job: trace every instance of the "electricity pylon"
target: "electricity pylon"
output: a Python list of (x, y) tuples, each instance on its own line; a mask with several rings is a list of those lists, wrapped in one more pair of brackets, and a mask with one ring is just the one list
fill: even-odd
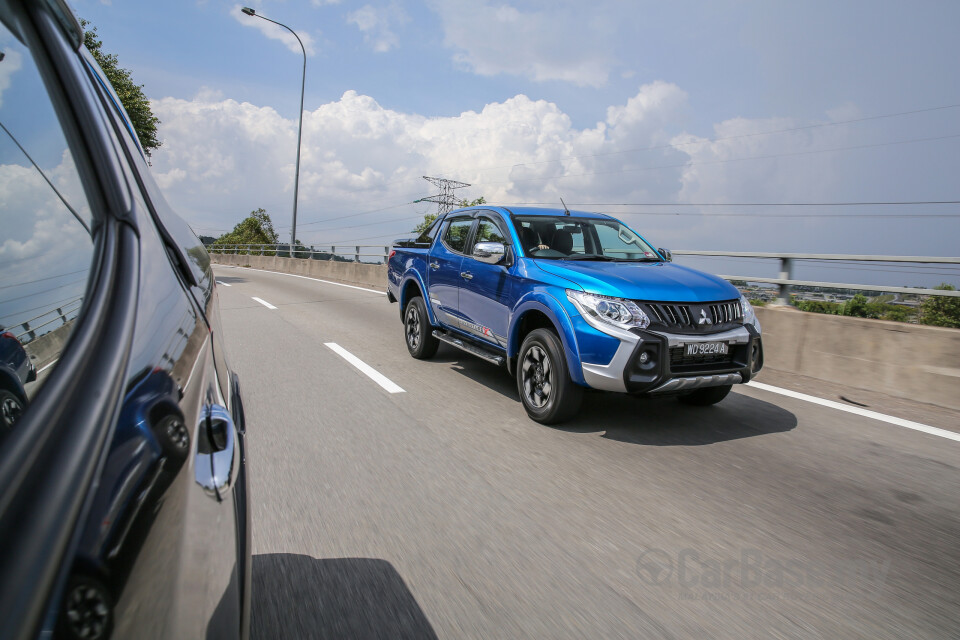
[(454, 195), (454, 190), (457, 189), (471, 186), (471, 184), (452, 180), (434, 177), (421, 176), (426, 180), (440, 189), (440, 193), (435, 195), (418, 199), (414, 202), (434, 202), (438, 204), (438, 209), (437, 214), (442, 215), (456, 208), (460, 203)]

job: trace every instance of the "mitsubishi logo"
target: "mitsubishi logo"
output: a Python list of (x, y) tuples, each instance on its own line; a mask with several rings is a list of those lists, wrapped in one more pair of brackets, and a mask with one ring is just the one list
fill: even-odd
[(698, 325), (712, 325), (713, 323), (712, 319), (708, 317), (705, 309), (701, 309), (700, 313), (700, 317), (698, 321)]

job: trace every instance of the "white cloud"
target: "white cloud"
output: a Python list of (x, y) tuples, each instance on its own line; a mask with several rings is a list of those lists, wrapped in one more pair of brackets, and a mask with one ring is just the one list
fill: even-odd
[(281, 41), (290, 51), (299, 54), (303, 52), (308, 56), (312, 56), (316, 53), (314, 39), (309, 33), (298, 31), (297, 34), (302, 42), (303, 47), (298, 43), (297, 38), (286, 29), (264, 19), (242, 13), (242, 5), (233, 5), (230, 15), (242, 25), (256, 29), (269, 38)]
[(560, 80), (583, 86), (599, 87), (605, 84), (617, 59), (614, 49), (617, 21), (625, 18), (622, 4), (617, 3), (609, 10), (599, 10), (596, 5), (606, 0), (583, 3), (561, 0), (547, 5), (529, 0), (523, 3), (534, 8), (520, 8), (504, 3), (494, 3), (483, 0), (431, 0), (430, 4), (440, 17), (447, 46), (455, 50), (454, 60), (480, 75), (491, 76), (503, 73), (524, 76), (537, 81)]
[(0, 107), (3, 103), (3, 93), (10, 87), (12, 75), (22, 67), (22, 56), (17, 50), (10, 50), (6, 51), (0, 68)]
[[(433, 192), (420, 175), (442, 175), (475, 184), (461, 195), (497, 201), (582, 201), (605, 197), (671, 197), (679, 188), (680, 169), (672, 169), (654, 179), (622, 173), (651, 162), (676, 164), (678, 152), (663, 150), (637, 156), (620, 152), (669, 141), (665, 127), (673, 113), (685, 104), (686, 94), (673, 84), (656, 83), (642, 87), (626, 104), (609, 110), (605, 122), (579, 130), (556, 104), (521, 95), (452, 117), (429, 118), (383, 108), (371, 97), (348, 91), (338, 100), (304, 113), (298, 220), (303, 222), (401, 204)], [(251, 210), (264, 205), (278, 224), (284, 224), (292, 196), (297, 120), (283, 118), (272, 109), (218, 98), (203, 92), (191, 101), (167, 98), (151, 104), (162, 123), (163, 146), (153, 154), (153, 168), (171, 200), (198, 229), (227, 230)], [(300, 227), (307, 240), (330, 241), (385, 233), (403, 233), (413, 225), (401, 220), (360, 229), (333, 229), (353, 221)], [(416, 207), (383, 213), (382, 220), (416, 216)], [(379, 219), (375, 216), (356, 220), (356, 224)]]
[(365, 42), (372, 45), (375, 52), (387, 52), (399, 46), (399, 38), (393, 29), (398, 25), (404, 24), (410, 20), (401, 7), (394, 2), (382, 8), (376, 8), (368, 4), (357, 10), (347, 15), (347, 22), (356, 26), (363, 34)]
[[(11, 163), (0, 165), (0, 200), (7, 211), (16, 211), (18, 215), (5, 217), (4, 236), (0, 245), (0, 263), (3, 267), (6, 290), (0, 298), (0, 317), (8, 325), (39, 314), (35, 307), (52, 306), (82, 294), (84, 277), (82, 271), (90, 265), (92, 250), (91, 238), (36, 169), (25, 158), (22, 164)], [(79, 214), (88, 220), (90, 216), (70, 153), (64, 151), (59, 166), (44, 169), (47, 176), (68, 202), (77, 209)], [(16, 284), (34, 282), (49, 278), (49, 286), (37, 288)]]
[(691, 163), (683, 172), (679, 200), (689, 202), (803, 202), (831, 192), (842, 180), (849, 179), (851, 167), (844, 167), (845, 157), (832, 153), (817, 153), (824, 149), (838, 149), (850, 143), (847, 130), (841, 127), (803, 128), (815, 123), (789, 118), (770, 118), (756, 119), (734, 118), (715, 125), (713, 140), (685, 134), (671, 140), (690, 158)]
[[(894, 175), (888, 166), (870, 164), (869, 155), (818, 152), (862, 144), (865, 131), (807, 121), (790, 118), (732, 119), (716, 124), (710, 138), (677, 132), (689, 106), (687, 94), (673, 83), (657, 82), (644, 85), (628, 101), (608, 107), (593, 126), (577, 127), (558, 104), (519, 95), (450, 117), (428, 117), (384, 108), (372, 97), (348, 90), (337, 100), (304, 113), (297, 234), (305, 243), (375, 243), (404, 235), (432, 205), (413, 205), (411, 201), (436, 192), (421, 176), (444, 176), (472, 184), (457, 196), (505, 204), (524, 202), (658, 202), (665, 203), (800, 202), (844, 200), (879, 191), (875, 175)], [(297, 121), (268, 108), (218, 97), (215, 93), (203, 92), (192, 100), (167, 98), (151, 104), (161, 122), (162, 147), (153, 154), (153, 167), (171, 202), (201, 234), (216, 235), (229, 230), (251, 210), (262, 206), (270, 213), (281, 234), (288, 233), (293, 190)], [(713, 214), (738, 210), (707, 206), (695, 217), (696, 207), (632, 208), (623, 218), (663, 247), (744, 250), (922, 253), (930, 234), (891, 235), (893, 222), (865, 227), (865, 219), (837, 220), (790, 218), (724, 217)], [(316, 223), (325, 219), (382, 209), (367, 216)], [(584, 207), (619, 214), (619, 207)], [(895, 146), (894, 159), (905, 151)]]

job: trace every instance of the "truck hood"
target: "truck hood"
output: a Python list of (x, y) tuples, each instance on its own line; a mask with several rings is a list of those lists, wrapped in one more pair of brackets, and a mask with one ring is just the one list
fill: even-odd
[(590, 293), (636, 300), (673, 302), (707, 302), (736, 299), (740, 297), (739, 291), (724, 279), (688, 267), (666, 262), (647, 262), (643, 263), (536, 260), (536, 265), (544, 271), (566, 279)]

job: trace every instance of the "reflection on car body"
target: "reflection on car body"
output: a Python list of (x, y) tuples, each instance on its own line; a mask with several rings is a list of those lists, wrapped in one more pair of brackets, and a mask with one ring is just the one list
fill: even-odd
[[(82, 31), (61, 0), (4, 0), (0, 5), (0, 198), (0, 261), (4, 280), (0, 295), (0, 317), (8, 327), (32, 323), (23, 345), (12, 332), (0, 338), (0, 388), (12, 402), (0, 446), (0, 638), (150, 638), (247, 637), (250, 611), (250, 538), (245, 461), (245, 428), (239, 382), (227, 365), (220, 326), (217, 293), (205, 249), (183, 220), (172, 211), (159, 190), (117, 98), (82, 44)], [(55, 319), (36, 329), (39, 313)]]
[(8, 331), (0, 334), (0, 416), (3, 420), (0, 424), (0, 438), (3, 438), (24, 410), (28, 402), (25, 385), (36, 380), (36, 370), (27, 353), (15, 335)]

